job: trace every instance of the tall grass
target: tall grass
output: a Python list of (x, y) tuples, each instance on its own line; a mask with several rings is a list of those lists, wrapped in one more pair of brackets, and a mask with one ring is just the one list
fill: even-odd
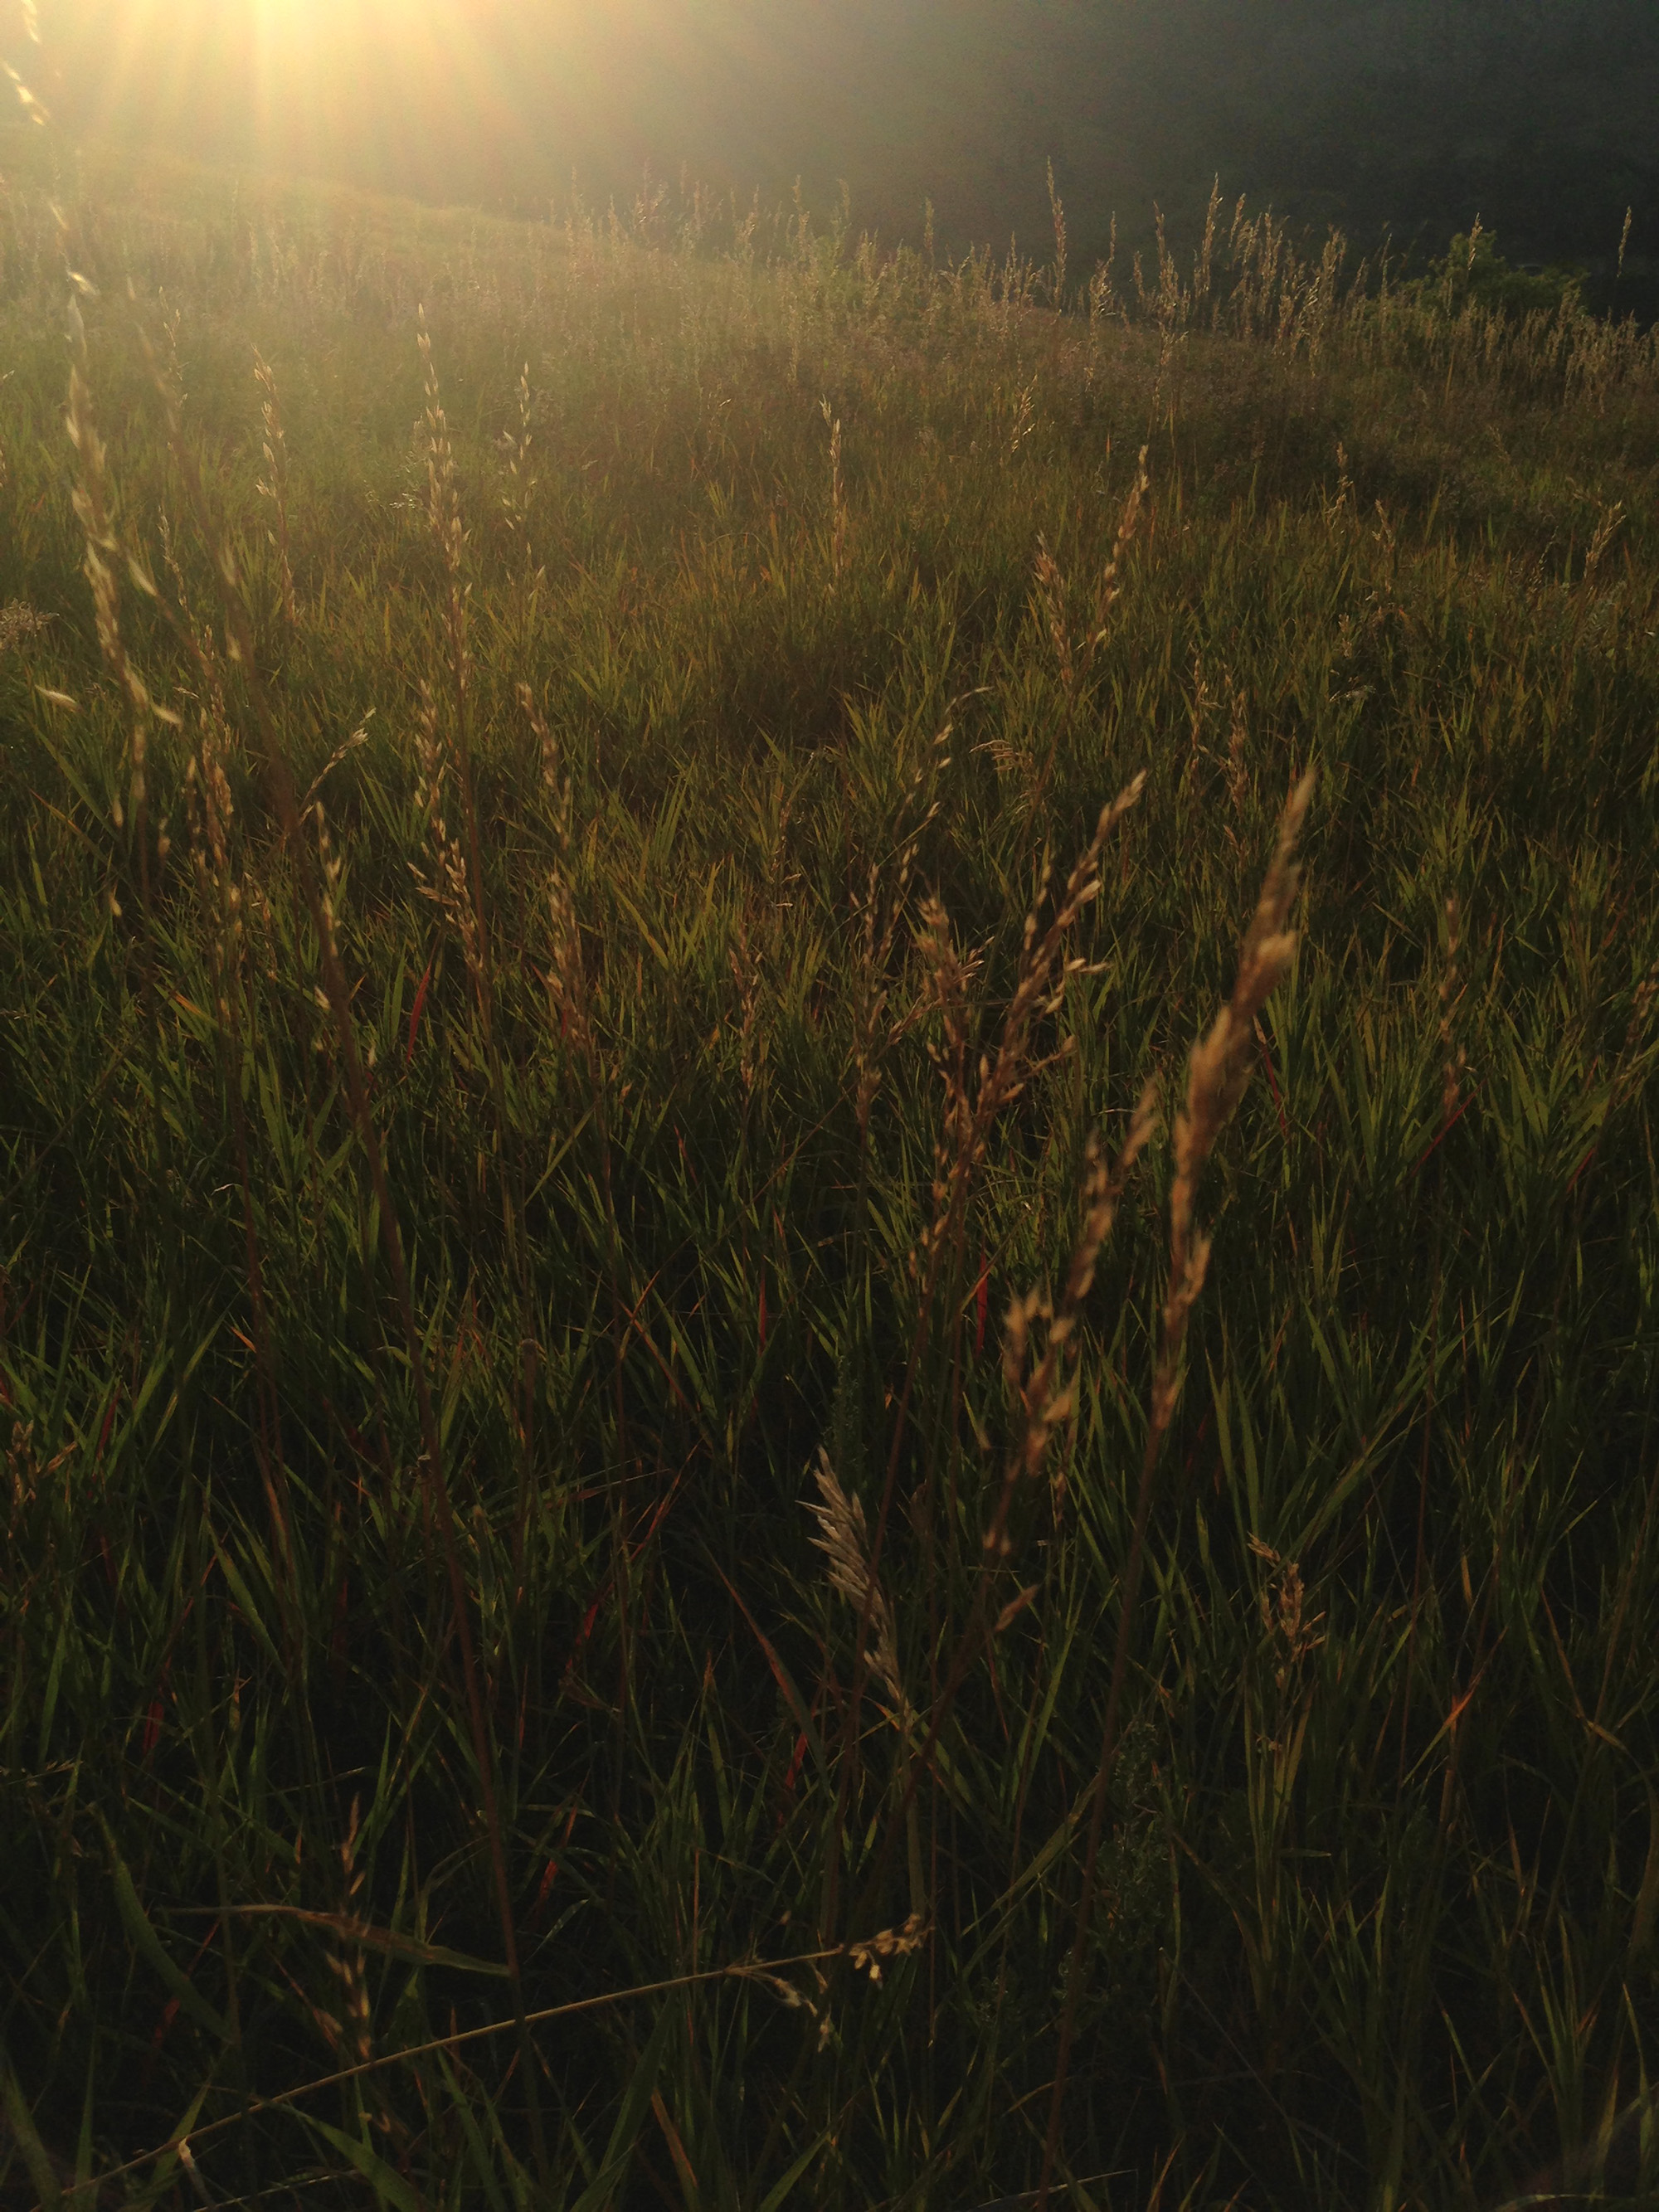
[(690, 197), (523, 225), (76, 157), (8, 140), (0, 216), (0, 1422), (7, 1522), (3, 1777), (5, 2189), (46, 2205), (372, 2196), (391, 2204), (957, 2207), (1021, 2192), (1084, 2204), (1490, 2204), (1563, 2152), (1553, 2189), (1640, 2159), (1655, 2010), (1656, 1248), (1656, 367), (1650, 338), (1561, 302), (1540, 318), (1302, 258), (1267, 217), (1217, 211), (1195, 260), (1068, 281), (1059, 200), (1054, 264), (930, 257)]

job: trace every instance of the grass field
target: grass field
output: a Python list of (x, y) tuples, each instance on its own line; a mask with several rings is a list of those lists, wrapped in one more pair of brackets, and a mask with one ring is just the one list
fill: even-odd
[(1114, 2208), (1489, 2206), (1644, 2091), (1659, 2027), (1659, 349), (1633, 327), (1498, 295), (1473, 247), (1414, 288), (1299, 258), (1271, 226), (1224, 212), (1207, 260), (1113, 274), (922, 255), (675, 198), (533, 226), (52, 150), (45, 132), (0, 145), (0, 1422), (6, 1534), (0, 1784), (6, 2194), (21, 2203), (280, 2203), (951, 2212), (1022, 2190)]

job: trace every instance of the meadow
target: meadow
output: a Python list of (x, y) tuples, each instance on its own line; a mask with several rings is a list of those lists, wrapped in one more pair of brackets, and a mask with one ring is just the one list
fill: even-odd
[(295, 2203), (949, 2212), (1018, 2193), (1077, 2207), (1492, 2207), (1564, 2151), (1590, 2194), (1614, 2118), (1644, 2096), (1659, 2027), (1659, 343), (1554, 289), (1517, 291), (1475, 238), (1409, 285), (1227, 206), (1195, 258), (1068, 268), (1062, 208), (1048, 258), (949, 257), (685, 191), (520, 223), (86, 152), (21, 131), (0, 140), (0, 1654), (1, 2193), (47, 2208)]

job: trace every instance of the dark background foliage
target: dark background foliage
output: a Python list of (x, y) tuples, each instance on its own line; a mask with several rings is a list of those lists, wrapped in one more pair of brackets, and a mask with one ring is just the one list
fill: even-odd
[[(796, 180), (821, 210), (848, 184), (854, 227), (919, 239), (930, 198), (941, 246), (1042, 244), (1049, 228), (1044, 164), (1053, 158), (1080, 272), (1104, 249), (1115, 212), (1127, 245), (1141, 241), (1157, 201), (1178, 234), (1194, 226), (1212, 178), (1317, 233), (1334, 222), (1368, 253), (1390, 232), (1397, 245), (1435, 252), (1479, 215), (1514, 264), (1571, 262), (1589, 270), (1591, 302), (1652, 313), (1659, 294), (1659, 172), (1650, 127), (1659, 99), (1659, 11), (1638, 0), (626, 0), (589, 9), (556, 0), (441, 0), (414, 15), (371, 1), (330, 12), (202, 0), (50, 0), (41, 12), (55, 93), (71, 118), (217, 158), (247, 159), (433, 198), (531, 208), (577, 180), (596, 201), (635, 196), (645, 170), (773, 199)], [(1619, 238), (1627, 207), (1634, 211), (1630, 251), (1614, 295)]]

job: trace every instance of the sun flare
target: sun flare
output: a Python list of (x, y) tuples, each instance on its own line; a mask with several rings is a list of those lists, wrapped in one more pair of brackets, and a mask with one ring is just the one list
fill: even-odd
[(569, 0), (63, 0), (42, 11), (45, 50), (78, 121), (97, 131), (141, 132), (149, 142), (300, 173), (320, 171), (415, 187), (450, 177), (476, 191), (503, 190), (538, 152), (548, 174), (565, 174), (583, 149), (584, 125), (625, 111), (630, 60), (652, 42), (637, 8), (584, 8)]
[[(841, 176), (897, 164), (897, 180), (878, 221), (909, 219), (960, 139), (983, 137), (985, 26), (969, 39), (957, 7), (979, 20), (981, 0), (40, 0), (40, 89), (74, 130), (268, 173), (315, 176), (438, 200), (531, 208), (568, 198), (574, 177), (593, 204), (634, 198), (647, 169), (659, 179), (687, 173), (717, 195), (806, 177), (814, 195), (832, 199)], [(899, 125), (894, 88), (945, 68), (950, 82)]]

